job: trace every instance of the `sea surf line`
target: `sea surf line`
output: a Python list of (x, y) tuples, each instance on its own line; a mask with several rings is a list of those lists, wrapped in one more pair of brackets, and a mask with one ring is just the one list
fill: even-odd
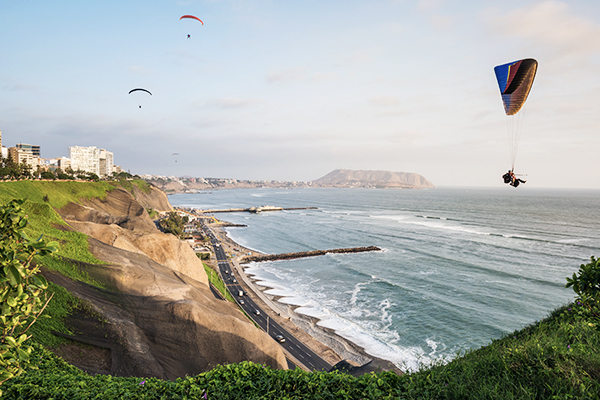
[(374, 190), (337, 189), (241, 189), (214, 191), (209, 195), (181, 194), (169, 196), (172, 205), (200, 208), (232, 208), (271, 204), (282, 207), (318, 207), (318, 210), (303, 210), (256, 214), (219, 214), (219, 219), (248, 226), (244, 228), (226, 228), (230, 237), (241, 245), (266, 253), (277, 253), (375, 245), (386, 251), (358, 254), (334, 254), (314, 258), (251, 264), (245, 271), (270, 289), (267, 293), (282, 297), (281, 302), (298, 306), (296, 312), (320, 318), (320, 324), (361, 346), (370, 354), (393, 361), (401, 368), (411, 369), (440, 358), (450, 359), (460, 350), (478, 347), (546, 316), (551, 310), (575, 298), (572, 290), (564, 288), (565, 280), (593, 255), (600, 255), (600, 217), (596, 210), (600, 208), (600, 191), (529, 190), (518, 193), (494, 189)]

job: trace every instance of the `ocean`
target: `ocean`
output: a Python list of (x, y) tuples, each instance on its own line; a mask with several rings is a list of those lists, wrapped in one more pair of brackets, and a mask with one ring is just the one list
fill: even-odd
[(227, 234), (241, 245), (265, 253), (280, 253), (373, 245), (382, 248), (381, 252), (338, 254), (284, 261), (252, 263), (245, 270), (270, 289), (266, 293), (281, 297), (281, 302), (298, 306), (296, 312), (319, 318), (319, 324), (364, 348), (367, 353), (393, 362), (403, 370), (416, 370), (421, 365), (451, 360), (458, 352), (480, 347), (546, 317), (552, 310), (573, 300), (575, 293), (565, 287), (566, 280), (594, 255), (600, 256), (600, 191), (515, 188), (498, 188), (442, 188), (421, 190), (336, 189), (332, 188), (280, 189), (234, 189), (170, 195), (171, 205), (203, 209), (248, 207), (266, 205), (285, 207), (314, 207), (318, 209), (259, 213), (218, 213), (217, 218), (248, 227), (227, 227)]

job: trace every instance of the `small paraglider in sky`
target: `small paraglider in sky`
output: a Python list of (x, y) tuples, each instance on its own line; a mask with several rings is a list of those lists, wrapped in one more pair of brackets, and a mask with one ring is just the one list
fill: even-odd
[[(177, 156), (179, 156), (179, 153), (174, 153), (173, 152), (172, 157)], [(175, 162), (177, 162), (177, 160), (175, 157)]]
[[(201, 21), (198, 17), (191, 15), (182, 15), (179, 20), (186, 19), (193, 19), (199, 21), (204, 26), (203, 21)], [(189, 34), (187, 34), (187, 39), (190, 39), (191, 37), (191, 35)]]
[[(141, 88), (136, 88), (131, 90), (130, 89), (129, 94), (130, 94), (137, 91), (142, 91), (147, 93), (151, 95), (153, 94), (149, 91), (145, 89)], [(140, 103), (139, 108), (141, 108), (142, 107)]]
[(504, 182), (516, 187), (521, 183), (527, 182), (517, 178), (514, 172), (516, 157), (522, 129), (522, 120), (524, 111), (521, 111), (527, 99), (534, 81), (538, 65), (538, 62), (534, 59), (529, 58), (520, 60), (505, 64), (496, 66), (494, 69), (501, 95), (507, 119), (507, 127), (509, 151), (510, 155), (511, 169), (503, 176)]

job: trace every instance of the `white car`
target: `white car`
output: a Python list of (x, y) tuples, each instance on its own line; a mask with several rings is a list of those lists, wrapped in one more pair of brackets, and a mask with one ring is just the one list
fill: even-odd
[(257, 309), (253, 312), (257, 315), (260, 315), (260, 310)]
[(281, 335), (277, 335), (276, 337), (275, 335), (275, 338), (278, 342), (283, 343), (285, 342), (285, 338)]

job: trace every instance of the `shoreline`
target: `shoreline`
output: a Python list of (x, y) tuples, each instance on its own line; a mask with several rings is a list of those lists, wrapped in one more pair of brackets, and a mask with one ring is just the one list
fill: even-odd
[(228, 225), (222, 222), (208, 225), (214, 229), (221, 239), (222, 245), (226, 246), (232, 256), (231, 260), (241, 277), (250, 289), (250, 293), (254, 294), (253, 299), (262, 302), (270, 313), (272, 317), (320, 355), (332, 365), (349, 363), (353, 375), (358, 376), (371, 372), (392, 371), (399, 375), (405, 374), (393, 362), (368, 354), (364, 348), (337, 334), (333, 329), (319, 326), (319, 318), (295, 312), (299, 306), (283, 303), (279, 301), (283, 296), (270, 295), (265, 293), (270, 287), (258, 284), (254, 276), (245, 272), (245, 267), (239, 264), (239, 258), (245, 254), (260, 255), (264, 254), (243, 246), (236, 242), (230, 237), (225, 229)]

